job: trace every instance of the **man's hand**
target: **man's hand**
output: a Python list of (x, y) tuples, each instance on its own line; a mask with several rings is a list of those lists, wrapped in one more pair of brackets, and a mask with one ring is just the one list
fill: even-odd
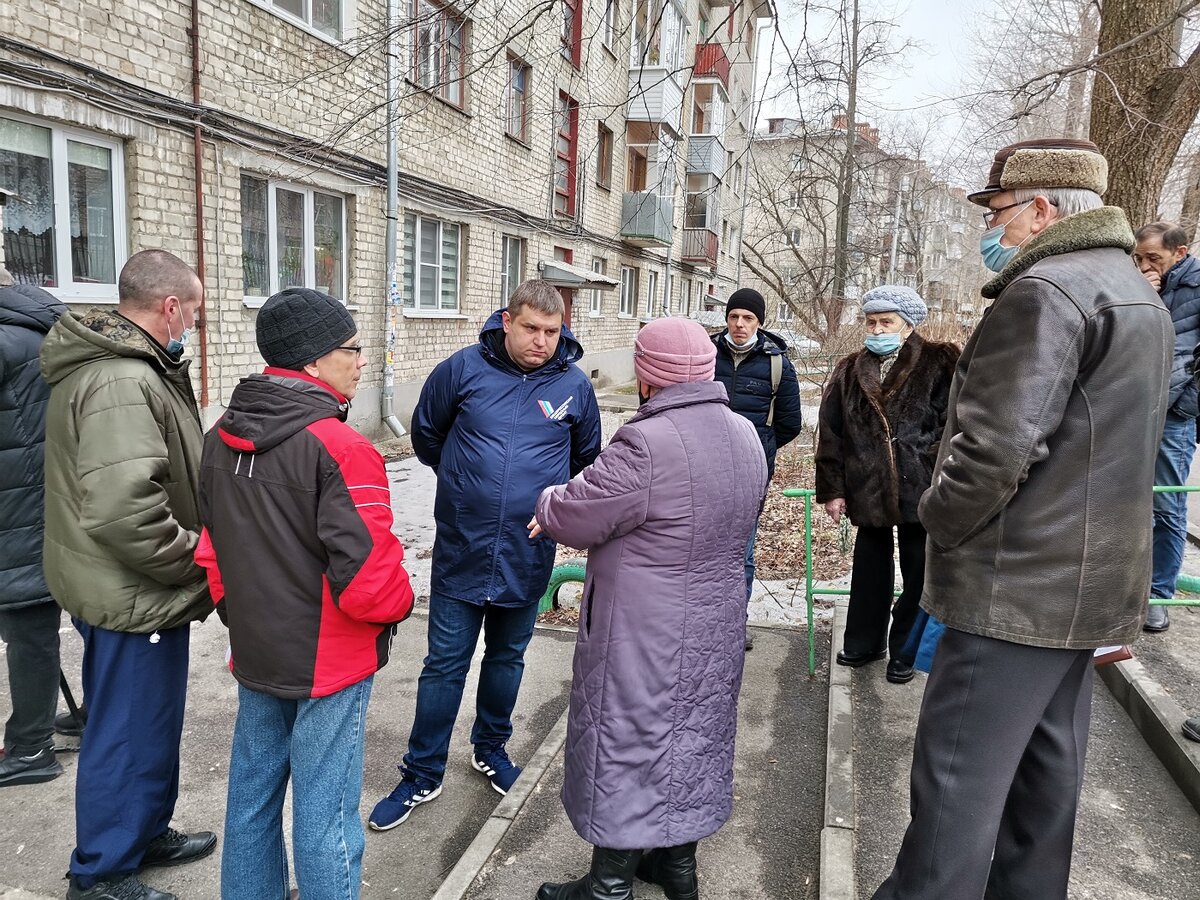
[(1160, 290), (1161, 286), (1161, 277), (1159, 273), (1152, 269), (1147, 270), (1142, 270), (1143, 275), (1154, 289), (1156, 292)]
[(835, 524), (839, 523), (842, 516), (845, 513), (846, 505), (844, 498), (836, 498), (826, 502), (824, 505), (825, 510)]
[(532, 540), (538, 537), (543, 533), (542, 529), (535, 516), (534, 516), (527, 525), (529, 532), (529, 539)]

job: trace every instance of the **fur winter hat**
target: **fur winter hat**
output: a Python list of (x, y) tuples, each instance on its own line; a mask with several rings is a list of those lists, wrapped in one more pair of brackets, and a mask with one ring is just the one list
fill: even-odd
[(896, 285), (883, 285), (870, 290), (863, 295), (862, 310), (864, 315), (895, 312), (911, 326), (915, 328), (924, 322), (928, 316), (928, 310), (926, 304), (917, 292), (909, 287)]
[(261, 354), (269, 366), (297, 370), (329, 353), (356, 334), (357, 328), (351, 315), (343, 303), (323, 292), (301, 287), (290, 287), (270, 297), (259, 311), (256, 323), (256, 339)]
[(635, 340), (634, 361), (636, 375), (642, 382), (659, 387), (666, 387), (673, 384), (714, 380), (716, 347), (705, 330), (698, 322), (682, 317), (665, 317), (652, 320), (639, 331)]
[(1057, 139), (1040, 139), (1018, 142), (1005, 147), (996, 153), (986, 187), (967, 196), (971, 202), (986, 207), (990, 198), (1001, 192), (1023, 189), (1077, 188), (1091, 190), (1103, 196), (1108, 187), (1108, 163), (1096, 145), (1088, 140)]

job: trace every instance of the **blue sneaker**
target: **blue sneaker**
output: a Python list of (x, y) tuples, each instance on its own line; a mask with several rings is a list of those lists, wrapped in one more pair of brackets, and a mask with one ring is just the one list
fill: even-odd
[(406, 776), (389, 795), (377, 803), (370, 815), (368, 822), (370, 829), (378, 831), (385, 831), (395, 827), (406, 821), (415, 807), (422, 803), (434, 800), (443, 791), (440, 783), (432, 788), (422, 787), (417, 781)]
[(473, 754), (472, 765), (474, 769), (488, 777), (493, 788), (502, 795), (506, 795), (521, 774), (522, 769), (511, 762), (504, 747), (504, 745), (489, 751), (481, 751), (477, 747)]

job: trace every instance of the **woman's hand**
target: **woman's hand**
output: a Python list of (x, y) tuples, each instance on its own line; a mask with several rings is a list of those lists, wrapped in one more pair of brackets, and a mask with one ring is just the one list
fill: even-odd
[(842, 516), (845, 513), (846, 505), (844, 498), (836, 498), (826, 502), (824, 505), (825, 510), (835, 524), (839, 523)]
[(534, 516), (527, 525), (529, 532), (529, 539), (532, 540), (542, 534), (542, 529), (535, 516)]

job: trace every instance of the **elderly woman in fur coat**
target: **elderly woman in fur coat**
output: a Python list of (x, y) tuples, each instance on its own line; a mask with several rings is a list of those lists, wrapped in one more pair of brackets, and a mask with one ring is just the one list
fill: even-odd
[[(927, 305), (912, 288), (887, 285), (864, 294), (865, 347), (845, 357), (837, 365), (823, 395), (820, 411), (816, 465), (816, 499), (836, 523), (845, 514), (857, 528), (844, 647), (837, 655), (838, 665), (857, 667), (890, 656), (885, 677), (895, 684), (913, 679), (912, 661), (902, 658), (901, 651), (917, 613), (924, 580), (926, 533), (918, 518), (918, 501), (929, 486), (946, 415), (949, 390), (960, 351), (954, 344), (926, 341), (914, 330), (927, 319)], [(893, 609), (893, 529), (897, 532), (903, 590)]]

